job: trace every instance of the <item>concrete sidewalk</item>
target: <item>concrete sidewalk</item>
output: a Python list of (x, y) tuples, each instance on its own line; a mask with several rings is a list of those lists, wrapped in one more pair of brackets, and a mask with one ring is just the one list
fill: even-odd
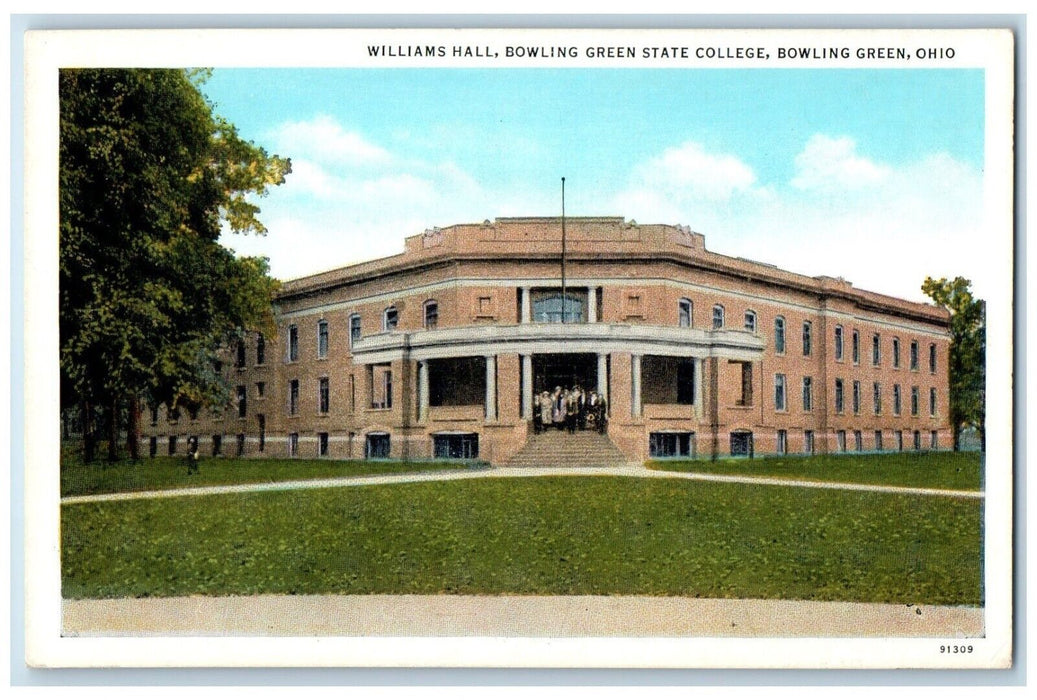
[(984, 633), (983, 608), (892, 604), (771, 600), (703, 599), (668, 597), (610, 596), (298, 595), (262, 595), (250, 597), (192, 597), (62, 601), (63, 631), (64, 636), (228, 636), (601, 637), (935, 637), (953, 639), (982, 637)]
[(190, 487), (186, 488), (63, 497), (60, 502), (64, 505), (80, 503), (271, 491), (327, 488), (483, 478), (515, 478), (545, 476), (613, 476), (666, 479), (676, 479), (789, 487), (889, 493), (974, 499), (984, 499), (984, 491), (943, 489), (818, 481), (737, 475), (651, 470), (644, 467), (631, 465), (623, 467), (550, 467), (541, 468), (513, 467), (495, 467), (477, 470), (420, 472), (405, 474), (373, 475), (262, 483)]

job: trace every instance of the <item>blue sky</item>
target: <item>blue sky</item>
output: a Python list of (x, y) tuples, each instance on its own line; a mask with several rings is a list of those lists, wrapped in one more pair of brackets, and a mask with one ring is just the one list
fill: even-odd
[(566, 210), (569, 215), (620, 215), (645, 223), (681, 223), (705, 234), (709, 250), (763, 260), (803, 273), (843, 276), (861, 287), (921, 300), (918, 288), (925, 275), (969, 275), (968, 261), (954, 253), (981, 229), (984, 114), (982, 70), (957, 70), (329, 69), (217, 69), (204, 89), (219, 113), (237, 125), (242, 136), (294, 161), (288, 181), (260, 203), (270, 234), (262, 240), (230, 236), (226, 242), (241, 253), (269, 255), (274, 275), (285, 279), (401, 251), (404, 238), (428, 228), (503, 216), (559, 214), (559, 178), (566, 176)]

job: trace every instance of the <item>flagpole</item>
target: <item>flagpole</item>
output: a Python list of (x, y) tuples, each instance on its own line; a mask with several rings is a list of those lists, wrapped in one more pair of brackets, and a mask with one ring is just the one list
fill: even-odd
[(562, 208), (562, 216), (561, 220), (562, 230), (562, 244), (561, 267), (562, 301), (562, 323), (566, 323), (566, 238), (565, 205), (565, 177), (561, 177), (561, 184)]

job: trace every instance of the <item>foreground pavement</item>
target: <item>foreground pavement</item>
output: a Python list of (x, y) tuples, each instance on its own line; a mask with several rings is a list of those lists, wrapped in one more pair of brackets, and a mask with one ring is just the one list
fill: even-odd
[(971, 607), (834, 602), (623, 596), (316, 595), (262, 595), (254, 596), (154, 598), (62, 601), (63, 636), (230, 636), (603, 637), (911, 637), (972, 638), (984, 636), (984, 609)]
[(327, 488), (483, 478), (514, 478), (544, 476), (615, 476), (664, 479), (676, 479), (789, 487), (860, 491), (974, 499), (984, 499), (984, 491), (894, 486), (736, 475), (651, 470), (638, 464), (622, 467), (551, 467), (537, 468), (495, 467), (458, 471), (435, 471), (398, 474), (375, 475), (218, 486), (202, 486), (172, 489), (63, 497), (61, 501), (62, 505), (81, 503), (272, 491)]

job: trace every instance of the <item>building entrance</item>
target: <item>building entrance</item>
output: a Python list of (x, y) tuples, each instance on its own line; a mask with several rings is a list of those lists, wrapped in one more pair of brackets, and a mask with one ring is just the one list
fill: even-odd
[(544, 391), (553, 392), (556, 387), (570, 389), (578, 385), (586, 392), (596, 390), (598, 385), (597, 370), (597, 355), (590, 353), (580, 354), (538, 354), (532, 356), (533, 382), (533, 391), (538, 394)]

